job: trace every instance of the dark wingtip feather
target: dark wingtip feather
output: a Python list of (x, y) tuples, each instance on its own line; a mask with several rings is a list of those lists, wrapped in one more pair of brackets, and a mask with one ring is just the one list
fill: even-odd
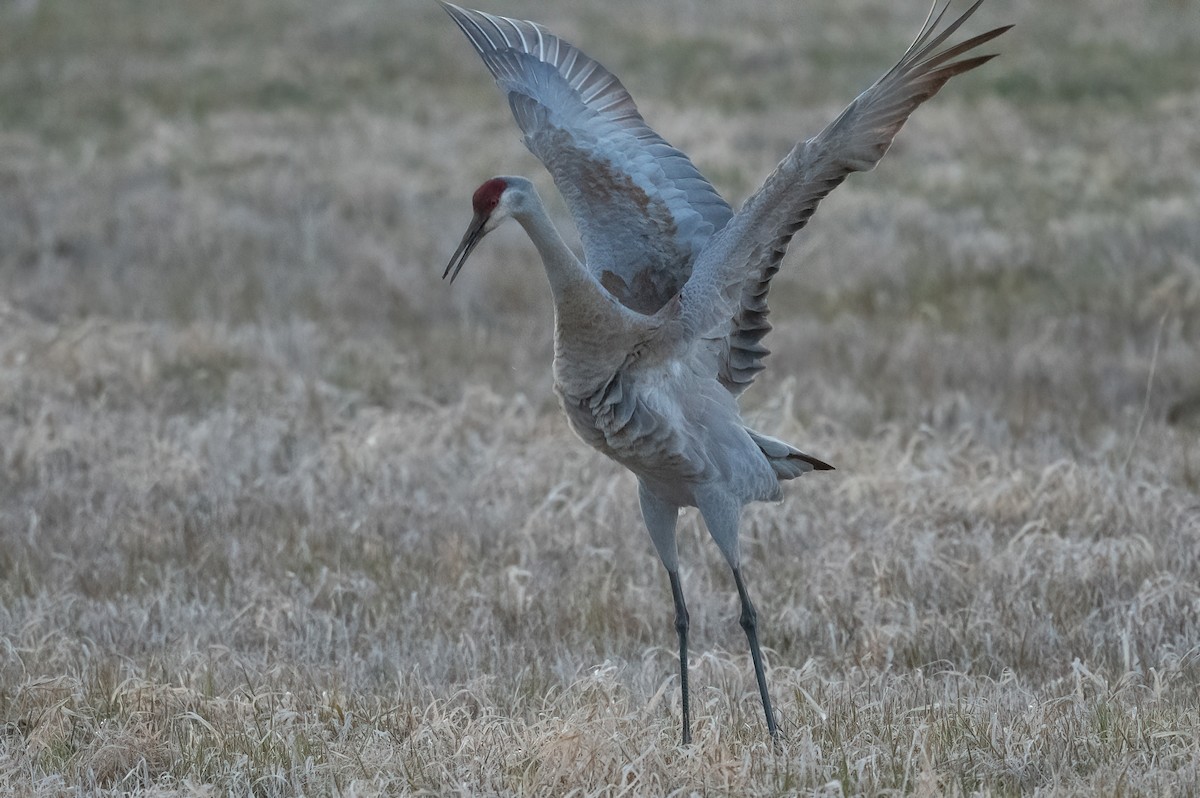
[(813, 470), (821, 471), (836, 470), (834, 466), (809, 455), (801, 453), (789, 454), (788, 459), (796, 459), (807, 463), (812, 466)]

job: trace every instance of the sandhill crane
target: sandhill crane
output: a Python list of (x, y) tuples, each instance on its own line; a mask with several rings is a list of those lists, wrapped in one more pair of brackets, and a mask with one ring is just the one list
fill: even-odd
[(473, 195), (474, 217), (444, 273), (452, 282), (479, 241), (509, 217), (521, 223), (539, 253), (552, 291), (555, 315), (554, 381), (569, 424), (581, 439), (635, 473), (643, 519), (670, 580), (679, 648), (683, 745), (691, 741), (688, 682), (688, 614), (680, 581), (675, 531), (680, 508), (696, 507), (732, 571), (769, 734), (778, 737), (760, 650), (756, 613), (742, 574), (738, 535), (740, 509), (749, 502), (781, 500), (781, 481), (833, 466), (743, 425), (737, 399), (764, 367), (768, 288), (794, 235), (806, 224), (819, 202), (852, 172), (872, 169), (911, 113), (953, 77), (982, 65), (994, 55), (961, 57), (1009, 29), (1002, 26), (950, 47), (943, 44), (984, 2), (979, 0), (950, 22), (945, 17), (952, 0), (936, 0), (917, 37), (898, 62), (816, 136), (796, 145), (737, 214), (685, 156), (648, 127), (622, 84), (599, 63), (539, 25), (441, 3), (481, 56), (506, 97), (529, 150), (548, 168), (578, 227), (585, 257), (581, 262), (557, 232), (530, 180), (504, 175), (485, 181)]

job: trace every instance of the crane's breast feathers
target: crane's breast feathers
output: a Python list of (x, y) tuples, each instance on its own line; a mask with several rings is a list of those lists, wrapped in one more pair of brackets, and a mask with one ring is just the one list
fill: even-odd
[(704, 474), (707, 466), (703, 455), (682, 432), (687, 428), (647, 392), (632, 383), (625, 372), (618, 372), (597, 389), (579, 396), (558, 383), (556, 389), (571, 427), (582, 440), (641, 476), (656, 477), (668, 475), (675, 478), (696, 479)]

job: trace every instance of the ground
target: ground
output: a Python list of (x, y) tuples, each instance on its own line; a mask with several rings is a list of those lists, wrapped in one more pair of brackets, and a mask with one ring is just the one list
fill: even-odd
[[(276, 0), (157, 4), (126, 0), (3, 0), (0, 4), (0, 790), (7, 794), (270, 795), (1193, 795), (1200, 789), (1200, 19), (1185, 0), (987, 0), (969, 30), (1016, 22), (993, 47), (1004, 56), (952, 84), (916, 114), (876, 172), (854, 176), (822, 206), (773, 285), (769, 369), (742, 401), (753, 425), (837, 466), (790, 483), (784, 504), (753, 506), (742, 523), (745, 572), (757, 602), (783, 743), (766, 736), (729, 571), (692, 515), (681, 526), (683, 580), (692, 616), (694, 746), (681, 749), (673, 613), (667, 580), (640, 523), (633, 478), (572, 437), (550, 391), (551, 303), (535, 253), (515, 224), (487, 238), (452, 289), (439, 276), (470, 216), (470, 192), (494, 173), (532, 176), (565, 231), (571, 222), (540, 165), (523, 149), (502, 98), (461, 34), (433, 2)], [(620, 74), (650, 122), (738, 205), (794, 142), (815, 132), (902, 53), (927, 11), (919, 0), (753, 0), (722, 4), (488, 1), (486, 10), (542, 20)]]

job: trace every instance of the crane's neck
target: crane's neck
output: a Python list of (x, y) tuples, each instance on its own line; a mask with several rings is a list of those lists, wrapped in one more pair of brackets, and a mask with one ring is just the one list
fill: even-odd
[(538, 251), (554, 296), (556, 307), (562, 302), (571, 302), (578, 294), (587, 292), (587, 283), (594, 282), (584, 266), (567, 245), (555, 227), (536, 192), (531, 190), (525, 196), (519, 210), (514, 210), (513, 216), (523, 227)]
[(568, 390), (609, 379), (630, 352), (653, 332), (657, 325), (652, 319), (625, 308), (602, 286), (566, 244), (553, 224), (536, 192), (530, 190), (511, 214), (524, 228), (540, 254), (554, 297), (555, 323), (556, 379)]

